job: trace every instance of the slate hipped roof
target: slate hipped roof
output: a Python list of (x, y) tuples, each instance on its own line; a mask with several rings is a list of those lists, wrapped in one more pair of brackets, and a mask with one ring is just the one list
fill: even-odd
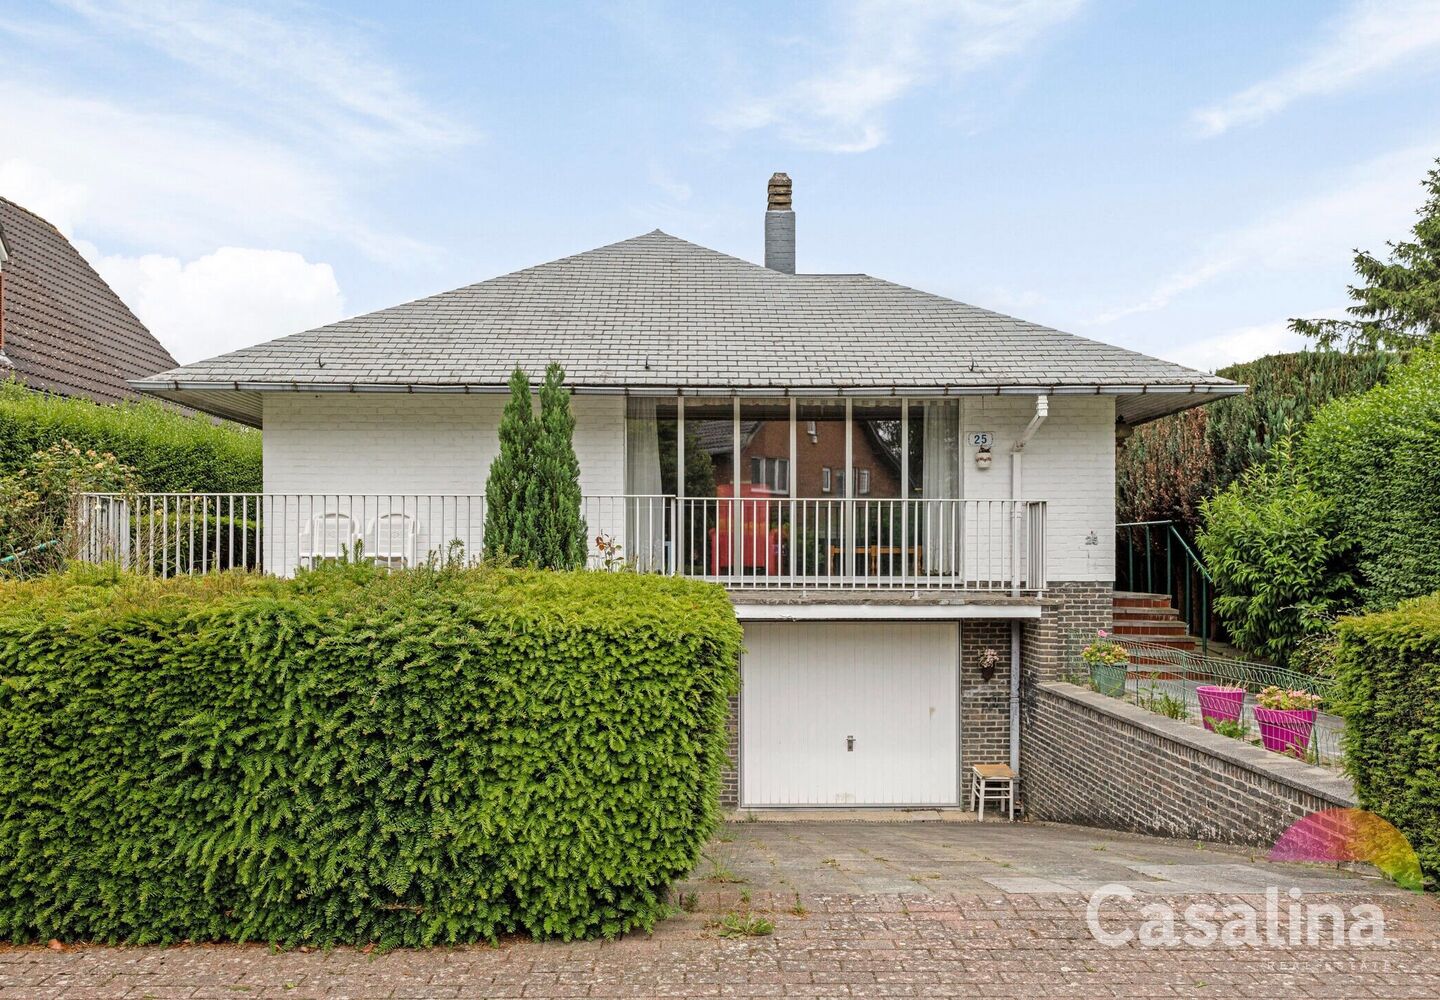
[(138, 392), (126, 382), (177, 365), (175, 360), (53, 224), (8, 199), (0, 198), (0, 235), (6, 251), (0, 274), (3, 285), (3, 342), (0, 346), (0, 379), (14, 375), (33, 388), (110, 403), (137, 398)]
[(580, 392), (720, 392), (734, 389), (796, 393), (961, 394), (1008, 392), (1114, 392), (1121, 395), (1122, 417), (1134, 422), (1243, 389), (1228, 380), (861, 274), (787, 275), (685, 241), (658, 231), (466, 287), (310, 330), (133, 382), (140, 389), (221, 415), (258, 424), (260, 393), (268, 391), (491, 391), (502, 389), (516, 364), (537, 376), (552, 359), (564, 365), (568, 382)]

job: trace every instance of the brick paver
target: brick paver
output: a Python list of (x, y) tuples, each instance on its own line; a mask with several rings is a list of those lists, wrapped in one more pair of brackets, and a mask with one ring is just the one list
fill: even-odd
[[(1328, 869), (1253, 864), (1242, 855), (1178, 844), (1043, 827), (824, 825), (735, 824), (710, 848), (721, 864), (706, 863), (676, 896), (686, 907), (648, 936), (568, 944), (509, 941), (501, 945), (368, 954), (352, 949), (274, 953), (260, 946), (0, 948), (0, 998), (202, 998), (683, 997), (1286, 997), (1385, 998), (1440, 997), (1440, 902)], [(1139, 927), (1142, 905), (1264, 905), (1262, 884), (1301, 887), (1306, 905), (1329, 902), (1345, 911), (1365, 902), (1383, 907), (1390, 947), (1373, 949), (1302, 944), (1233, 948), (1104, 947), (1086, 928), (1087, 893), (1063, 887), (1082, 872), (1097, 878), (1128, 871), (1136, 899), (1105, 907), (1105, 928)], [(727, 913), (762, 913), (775, 924), (770, 936), (727, 940), (714, 923)], [(895, 891), (865, 891), (863, 883), (894, 878)], [(1053, 858), (1044, 876), (1029, 874), (1045, 852)], [(986, 879), (1024, 878), (1003, 892)], [(951, 856), (972, 849), (984, 857), (968, 863)], [(1217, 885), (1206, 892), (1197, 887), (1213, 868)], [(1283, 942), (1289, 929), (1283, 917), (1277, 928)], [(889, 852), (874, 859), (873, 844)]]

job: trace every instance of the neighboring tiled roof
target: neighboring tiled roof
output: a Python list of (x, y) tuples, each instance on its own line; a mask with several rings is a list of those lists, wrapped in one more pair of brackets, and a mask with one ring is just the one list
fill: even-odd
[[(516, 364), (538, 375), (551, 360), (564, 364), (568, 383), (583, 391), (692, 389), (856, 390), (943, 389), (956, 392), (1039, 389), (1229, 392), (1239, 388), (1218, 377), (864, 275), (788, 275), (686, 242), (658, 231), (480, 283), (297, 334), (144, 379), (136, 385), (202, 409), (226, 407), (224, 415), (258, 419), (258, 393), (271, 389), (393, 388), (402, 391), (485, 390), (503, 386)], [(1190, 405), (1170, 398), (1166, 410)]]
[[(4, 285), (4, 354), (21, 380), (35, 388), (111, 403), (139, 396), (126, 382), (177, 363), (63, 235), (44, 219), (6, 199), (0, 197), (0, 224), (8, 257), (0, 269)], [(0, 361), (0, 377), (7, 377), (10, 371)]]

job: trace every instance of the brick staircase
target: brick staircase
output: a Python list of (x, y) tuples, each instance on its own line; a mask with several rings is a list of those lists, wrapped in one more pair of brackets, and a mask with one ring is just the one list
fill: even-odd
[[(1169, 595), (1116, 591), (1113, 596), (1113, 632), (1119, 642), (1139, 642), (1191, 652), (1196, 649), (1196, 639), (1187, 633), (1187, 625), (1173, 606)], [(1143, 657), (1136, 657), (1131, 662), (1146, 663)]]

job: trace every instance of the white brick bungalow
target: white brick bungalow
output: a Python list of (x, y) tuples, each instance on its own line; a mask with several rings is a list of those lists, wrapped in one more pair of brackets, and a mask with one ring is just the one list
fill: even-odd
[(1244, 389), (1224, 379), (863, 275), (796, 274), (788, 178), (776, 175), (766, 216), (766, 266), (755, 265), (657, 232), (156, 375), (131, 384), (151, 394), (264, 429), (264, 497), (248, 498), (264, 526), (246, 563), (285, 574), (359, 539), (373, 558), (409, 565), (454, 542), (478, 552), (485, 486), (508, 377), (517, 364), (538, 378), (550, 360), (564, 364), (571, 387), (589, 532), (614, 539), (635, 569), (710, 578), (728, 586), (747, 635), (729, 800), (743, 806), (960, 805), (970, 763), (1015, 761), (1022, 672), (1054, 672), (1067, 635), (1107, 622), (1114, 571), (1114, 453), (1117, 430)]

